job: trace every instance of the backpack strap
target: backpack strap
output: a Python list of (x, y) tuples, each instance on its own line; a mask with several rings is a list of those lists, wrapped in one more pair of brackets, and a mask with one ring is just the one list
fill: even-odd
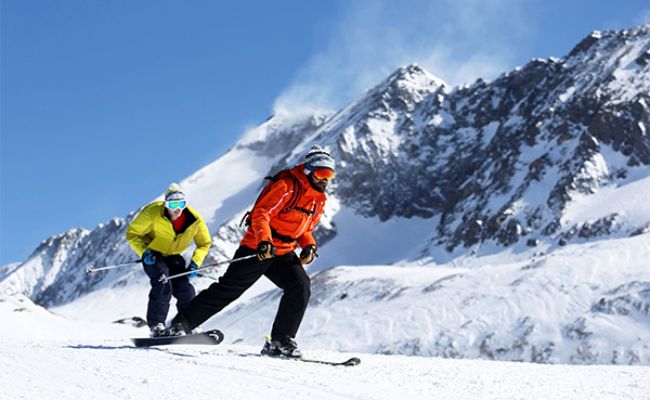
[(286, 207), (279, 213), (287, 213), (297, 206), (296, 205), (301, 197), (302, 191), (302, 187), (300, 183), (296, 177), (291, 173), (287, 170), (285, 170), (280, 173), (285, 172), (284, 177), (288, 175), (292, 182), (293, 186), (292, 195), (288, 202)]
[(280, 171), (272, 176), (266, 176), (265, 179), (270, 181), (259, 194), (251, 210), (246, 211), (240, 222), (239, 226), (245, 225), (250, 227), (251, 223), (251, 215), (261, 198), (268, 192), (274, 183), (288, 176), (293, 184), (292, 194), (286, 206), (279, 213), (287, 213), (297, 206), (296, 205), (302, 193), (302, 187), (299, 181), (289, 170), (285, 169)]
[(300, 207), (295, 207), (295, 209), (308, 215), (312, 215), (316, 212), (315, 206), (313, 210), (308, 210), (304, 208)]

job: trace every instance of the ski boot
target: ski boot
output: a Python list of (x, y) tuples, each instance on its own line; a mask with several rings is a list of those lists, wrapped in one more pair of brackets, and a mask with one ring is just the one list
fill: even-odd
[(177, 316), (173, 318), (168, 329), (169, 335), (172, 336), (179, 336), (192, 334), (192, 329), (187, 321), (182, 315), (178, 314)]
[(265, 342), (260, 354), (278, 357), (298, 358), (302, 357), (302, 353), (298, 346), (296, 342), (293, 338), (288, 337), (283, 340), (272, 340), (270, 336), (265, 336)]
[(159, 337), (168, 336), (168, 332), (167, 329), (163, 323), (157, 323), (157, 324), (150, 328), (150, 336), (153, 337)]
[(172, 323), (168, 329), (167, 330), (169, 336), (180, 336), (187, 335), (191, 333), (191, 331), (188, 331), (182, 323), (178, 322), (179, 323)]

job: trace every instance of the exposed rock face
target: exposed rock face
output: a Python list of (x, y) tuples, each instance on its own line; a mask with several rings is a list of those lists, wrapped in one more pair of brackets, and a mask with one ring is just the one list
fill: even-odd
[[(367, 216), (377, 216), (383, 220), (396, 216), (440, 217), (435, 243), (451, 249), (491, 240), (508, 247), (527, 235), (531, 239), (556, 234), (561, 227), (560, 217), (572, 193), (592, 194), (601, 187), (626, 178), (626, 168), (650, 163), (650, 136), (645, 133), (650, 125), (650, 66), (645, 62), (650, 41), (650, 28), (646, 26), (635, 30), (591, 34), (564, 59), (536, 60), (489, 83), (480, 80), (469, 86), (450, 90), (415, 65), (401, 69), (355, 104), (355, 110), (327, 124), (317, 140), (333, 144), (342, 167), (337, 180), (336, 194), (344, 204)], [(613, 160), (612, 152), (626, 161)], [(589, 234), (583, 229), (581, 237)]]

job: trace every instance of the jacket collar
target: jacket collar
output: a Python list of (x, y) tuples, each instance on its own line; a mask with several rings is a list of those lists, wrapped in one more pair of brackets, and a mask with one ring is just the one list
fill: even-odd
[[(185, 216), (185, 223), (183, 228), (181, 232), (185, 231), (189, 226), (196, 222), (198, 218), (197, 218), (189, 207), (185, 207), (182, 212)], [(171, 223), (171, 217), (167, 209), (163, 203), (163, 213), (164, 217), (168, 219)]]

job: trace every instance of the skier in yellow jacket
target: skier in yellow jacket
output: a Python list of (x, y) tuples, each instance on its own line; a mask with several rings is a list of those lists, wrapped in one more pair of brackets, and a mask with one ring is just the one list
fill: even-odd
[[(173, 279), (165, 283), (160, 282), (160, 277), (164, 274), (168, 276), (189, 270), (194, 271), (201, 265), (211, 245), (211, 240), (207, 225), (197, 210), (187, 205), (185, 194), (176, 183), (172, 183), (165, 192), (165, 200), (151, 203), (143, 208), (126, 230), (126, 238), (130, 245), (141, 258), (145, 273), (149, 276), (151, 285), (147, 310), (147, 321), (153, 337), (167, 335), (165, 324), (172, 294), (177, 300), (177, 306), (182, 306), (190, 302), (196, 295), (195, 289), (188, 279), (197, 273)], [(196, 247), (188, 267), (181, 255), (191, 244), (194, 240)]]

